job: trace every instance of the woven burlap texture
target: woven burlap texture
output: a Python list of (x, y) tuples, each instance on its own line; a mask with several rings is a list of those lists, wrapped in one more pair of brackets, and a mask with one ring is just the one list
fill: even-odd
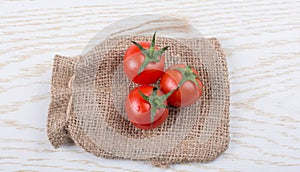
[[(129, 87), (120, 95), (115, 95), (116, 83), (113, 79), (118, 79), (120, 84), (124, 81), (116, 73), (122, 63), (124, 52), (131, 44), (130, 40), (144, 41), (149, 41), (152, 37), (138, 37), (124, 36), (107, 40), (95, 48), (85, 55), (72, 58), (56, 55), (54, 61), (51, 85), (51, 101), (49, 107), (47, 126), (48, 137), (51, 144), (56, 148), (67, 142), (73, 141), (87, 151), (97, 156), (108, 158), (143, 160), (151, 161), (152, 164), (161, 167), (176, 163), (195, 162), (207, 162), (214, 159), (228, 148), (229, 140), (229, 86), (227, 65), (225, 55), (219, 43), (216, 38), (206, 39), (202, 38), (194, 39), (181, 39), (179, 42), (169, 38), (157, 38), (157, 43), (159, 47), (171, 45), (168, 53), (166, 63), (167, 67), (180, 62), (189, 64), (197, 69), (201, 76), (201, 80), (205, 86), (203, 96), (188, 114), (180, 114), (190, 116), (194, 123), (190, 124), (180, 124), (179, 130), (192, 125), (191, 129), (186, 132), (183, 139), (175, 141), (162, 134), (167, 134), (171, 127), (178, 118), (178, 109), (172, 108), (165, 124), (158, 129), (147, 131), (143, 131), (136, 128), (124, 118), (123, 110), (118, 110), (113, 103), (122, 104), (123, 99), (117, 96), (125, 96), (136, 85), (128, 83)], [(136, 145), (122, 145), (122, 140), (109, 140), (108, 132), (119, 133), (123, 137), (138, 140), (145, 140), (162, 135), (163, 142), (172, 142), (163, 145), (170, 145), (170, 149), (164, 151), (160, 154), (150, 150), (138, 152), (132, 148)], [(86, 105), (91, 104), (84, 92), (88, 91), (85, 86), (91, 86), (89, 82), (94, 84), (90, 89), (95, 98), (92, 103), (97, 104), (97, 108), (92, 109), (100, 112), (92, 115), (91, 107)], [(123, 147), (119, 150), (115, 147), (109, 147), (106, 145), (114, 145), (113, 141)], [(85, 76), (92, 71), (97, 71), (96, 75)], [(155, 145), (148, 145), (142, 142), (151, 149), (156, 149)], [(105, 121), (106, 130), (99, 127), (99, 125), (103, 126)], [(212, 123), (207, 123), (208, 118), (213, 119)], [(108, 138), (103, 140), (95, 139), (94, 136), (101, 139)], [(118, 98), (116, 103), (112, 98)], [(94, 68), (92, 64), (96, 65), (97, 69)], [(85, 107), (89, 107), (86, 111)]]

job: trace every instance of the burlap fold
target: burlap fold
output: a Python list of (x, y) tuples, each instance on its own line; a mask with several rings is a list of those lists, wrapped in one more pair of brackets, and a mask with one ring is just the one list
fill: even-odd
[[(48, 137), (52, 145), (56, 148), (69, 141), (73, 141), (87, 151), (97, 156), (108, 158), (128, 159), (139, 160), (148, 160), (154, 165), (161, 167), (176, 163), (193, 162), (206, 162), (214, 159), (227, 149), (229, 141), (229, 90), (228, 73), (225, 55), (219, 43), (215, 38), (209, 39), (183, 39), (179, 42), (168, 38), (158, 38), (157, 41), (159, 46), (171, 45), (166, 56), (169, 58), (166, 62), (166, 67), (179, 62), (185, 62), (194, 67), (198, 70), (205, 87), (203, 97), (199, 101), (185, 116), (193, 118), (194, 123), (185, 125), (192, 125), (190, 130), (180, 140), (176, 140), (168, 138), (168, 131), (177, 129), (172, 128), (179, 119), (178, 114), (178, 109), (171, 110), (170, 114), (165, 124), (159, 128), (152, 131), (144, 131), (137, 129), (129, 122), (124, 117), (124, 113), (122, 109), (118, 109), (115, 104), (122, 104), (123, 98), (117, 99), (121, 102), (117, 102), (112, 98), (120, 96), (124, 97), (131, 88), (131, 87), (119, 95), (115, 94), (116, 85), (123, 83), (122, 76), (115, 74), (122, 62), (124, 52), (129, 45), (133, 37), (127, 36), (110, 39), (106, 41), (95, 48), (87, 55), (72, 58), (56, 55), (54, 61), (51, 88), (51, 101), (49, 108), (47, 127)], [(157, 138), (159, 135), (165, 143), (169, 141), (170, 149), (166, 149), (155, 152), (156, 147), (147, 142), (147, 139)], [(152, 147), (153, 151), (149, 150), (139, 150), (133, 149), (134, 145), (122, 145), (122, 141), (124, 142), (130, 140), (136, 141), (136, 146), (145, 144), (146, 147)], [(93, 69), (91, 60), (100, 61), (96, 64), (97, 70), (96, 75), (88, 75)], [(110, 132), (119, 134), (121, 139), (119, 140), (109, 140), (118, 137), (113, 137), (105, 135)], [(145, 40), (149, 41), (151, 37), (135, 37), (134, 40)], [(118, 143), (123, 148), (113, 147), (114, 142)], [(90, 88), (86, 86), (91, 86), (90, 90), (96, 91), (86, 94)], [(180, 124), (179, 130), (183, 128), (185, 124)], [(186, 48), (185, 45), (191, 47), (191, 49)], [(114, 79), (120, 80), (116, 83)], [(125, 79), (124, 82), (130, 82)], [(180, 114), (182, 117), (186, 114)]]

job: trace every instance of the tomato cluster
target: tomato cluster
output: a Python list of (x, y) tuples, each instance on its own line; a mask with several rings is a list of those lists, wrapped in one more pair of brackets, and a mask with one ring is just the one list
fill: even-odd
[[(163, 54), (168, 48), (168, 46), (159, 49), (155, 44), (155, 37), (156, 33), (154, 33), (151, 43), (149, 42), (138, 42), (132, 41), (133, 44), (127, 50), (124, 57), (124, 72), (129, 79), (134, 82), (141, 85), (132, 90), (127, 97), (125, 104), (125, 107), (128, 118), (135, 126), (141, 129), (147, 130), (155, 128), (161, 125), (167, 118), (169, 110), (168, 109), (168, 104), (177, 107), (186, 107), (195, 103), (202, 95), (203, 84), (200, 80), (200, 76), (196, 70), (188, 65), (182, 64), (173, 65), (164, 72), (165, 58)], [(150, 85), (159, 80), (160, 78), (160, 90)]]

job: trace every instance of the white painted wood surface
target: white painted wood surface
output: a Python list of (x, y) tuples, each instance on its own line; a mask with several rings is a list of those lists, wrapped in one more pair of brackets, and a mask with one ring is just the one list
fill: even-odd
[[(132, 171), (147, 170), (160, 171), (257, 171), (300, 171), (300, 165), (300, 25), (300, 1), (260, 1), (200, 1), (193, 0), (181, 1), (155, 1), (149, 0), (142, 2), (137, 0), (129, 1), (90, 1), (80, 2), (67, 0), (63, 1), (50, 1), (30, 0), (26, 1), (12, 0), (1, 0), (0, 6), (0, 171)], [(227, 53), (231, 86), (230, 130), (231, 142), (228, 150), (213, 162), (207, 163), (193, 163), (173, 165), (168, 169), (155, 168), (144, 162), (120, 160), (108, 160), (95, 157), (75, 146), (65, 146), (55, 151), (48, 142), (45, 129), (49, 96), (52, 61), (55, 54), (59, 54), (71, 56), (80, 54), (87, 42), (102, 28), (111, 23), (122, 18), (134, 15), (151, 13), (174, 14), (186, 17), (205, 37), (217, 37)]]

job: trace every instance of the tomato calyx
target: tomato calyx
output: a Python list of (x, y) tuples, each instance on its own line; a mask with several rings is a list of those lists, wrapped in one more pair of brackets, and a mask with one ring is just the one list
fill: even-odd
[(196, 74), (192, 71), (192, 67), (188, 65), (186, 65), (186, 68), (175, 68), (175, 70), (177, 70), (182, 74), (182, 78), (179, 84), (178, 85), (177, 89), (178, 89), (187, 81), (191, 81), (196, 84), (196, 86), (202, 90), (202, 86), (201, 88), (196, 80), (197, 79), (199, 79), (201, 81), (198, 75)]
[(155, 41), (156, 31), (153, 35), (153, 36), (150, 47), (151, 48), (147, 49), (143, 48), (140, 44), (134, 41), (130, 41), (138, 47), (143, 54), (144, 54), (145, 58), (140, 68), (139, 67), (138, 75), (142, 74), (141, 73), (149, 63), (154, 62), (159, 62), (161, 59), (161, 55), (170, 47), (168, 46), (164, 47), (158, 50), (155, 49)]
[(151, 124), (152, 122), (153, 124), (157, 109), (164, 108), (168, 108), (168, 106), (164, 104), (165, 100), (167, 100), (167, 98), (176, 90), (173, 90), (166, 94), (162, 95), (158, 95), (157, 92), (157, 88), (155, 87), (153, 87), (153, 90), (150, 96), (147, 96), (144, 94), (139, 90), (138, 91), (142, 98), (150, 104), (151, 108)]

